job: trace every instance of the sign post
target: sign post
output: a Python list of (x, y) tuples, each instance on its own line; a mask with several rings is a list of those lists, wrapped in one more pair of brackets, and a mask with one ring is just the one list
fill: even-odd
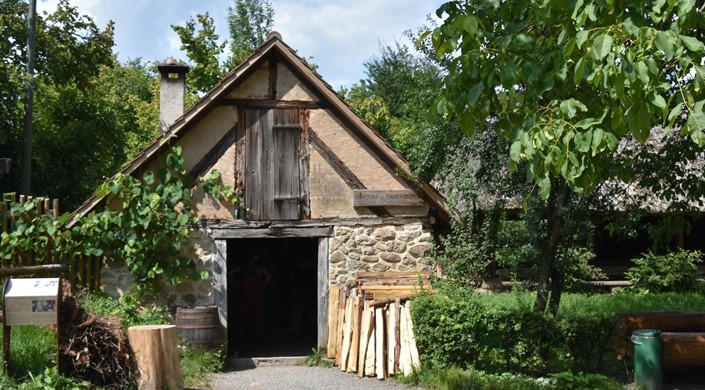
[[(57, 354), (58, 356), (58, 341), (60, 333), (59, 322), (61, 298), (60, 278), (29, 278), (27, 279), (10, 279), (5, 283), (3, 301), (3, 359), (5, 372), (7, 371), (10, 354), (10, 342), (11, 326), (18, 325), (57, 325)], [(56, 363), (60, 364), (59, 356)]]

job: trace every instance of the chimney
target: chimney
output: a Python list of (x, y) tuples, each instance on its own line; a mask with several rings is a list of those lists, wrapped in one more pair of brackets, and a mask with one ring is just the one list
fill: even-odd
[(185, 76), (189, 71), (189, 67), (185, 64), (177, 61), (172, 57), (167, 61), (157, 66), (161, 76), (160, 87), (160, 130), (162, 133), (180, 117), (183, 115), (184, 109), (185, 83)]

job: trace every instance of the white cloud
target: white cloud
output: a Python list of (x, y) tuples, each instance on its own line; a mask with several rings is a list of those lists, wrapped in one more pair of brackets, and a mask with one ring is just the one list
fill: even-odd
[[(284, 41), (304, 56), (312, 57), (323, 77), (336, 89), (343, 85), (349, 86), (364, 77), (364, 62), (378, 52), (380, 44), (394, 44), (395, 40), (405, 42), (402, 33), (409, 29), (415, 30), (425, 22), (426, 15), (433, 14), (442, 0), (358, 0), (354, 2), (343, 0), (272, 0), (275, 13), (275, 29), (282, 34)], [(185, 55), (179, 51), (180, 42), (170, 26), (174, 24), (183, 25), (189, 18), (207, 11), (216, 23), (216, 29), (222, 40), (229, 36), (226, 19), (228, 6), (233, 4), (234, 0), (214, 0), (206, 2), (191, 0), (154, 1), (150, 0), (71, 0), (71, 4), (77, 7), (81, 13), (90, 15), (101, 29), (112, 19), (115, 23), (115, 51), (119, 53), (119, 60), (141, 57), (144, 61), (161, 60), (173, 55), (185, 60)], [(38, 0), (38, 11), (54, 12), (58, 0)]]

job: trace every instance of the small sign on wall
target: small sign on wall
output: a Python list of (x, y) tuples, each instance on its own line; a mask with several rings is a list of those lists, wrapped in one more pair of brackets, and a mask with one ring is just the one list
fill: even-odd
[(385, 206), (417, 207), (425, 205), (422, 199), (418, 197), (414, 191), (410, 190), (353, 190), (353, 207)]
[(16, 325), (38, 325), (57, 324), (58, 320), (59, 278), (34, 278), (32, 279), (11, 279), (7, 282), (4, 293), (5, 325), (11, 326)]

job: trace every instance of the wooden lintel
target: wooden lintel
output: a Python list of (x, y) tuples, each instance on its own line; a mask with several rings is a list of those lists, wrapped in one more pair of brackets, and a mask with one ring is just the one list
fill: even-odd
[(394, 226), (401, 226), (411, 224), (422, 224), (425, 228), (429, 228), (434, 223), (434, 219), (430, 217), (423, 218), (415, 217), (401, 217), (379, 218), (370, 217), (368, 218), (352, 218), (348, 219), (340, 218), (334, 218), (313, 220), (289, 221), (257, 221), (235, 220), (203, 220), (201, 224), (193, 226), (196, 228), (229, 229), (260, 229), (273, 227), (274, 228), (309, 228), (322, 227), (326, 228), (338, 226), (355, 226), (360, 227), (389, 225)]
[(318, 109), (323, 108), (323, 103), (316, 101), (284, 100), (246, 99), (238, 99), (226, 98), (221, 100), (221, 105), (232, 105), (243, 108), (285, 108)]
[(305, 238), (328, 237), (333, 236), (333, 231), (332, 227), (293, 228), (287, 228), (272, 227), (261, 229), (213, 229), (211, 235), (215, 239), (244, 238)]

